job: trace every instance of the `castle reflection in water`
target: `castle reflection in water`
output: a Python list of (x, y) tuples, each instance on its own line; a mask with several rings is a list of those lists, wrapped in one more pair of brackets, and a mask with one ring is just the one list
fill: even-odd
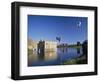
[(82, 53), (81, 49), (80, 51), (79, 49), (79, 53), (78, 55), (77, 50), (76, 48), (70, 48), (64, 47), (64, 44), (63, 47), (61, 47), (57, 46), (57, 42), (51, 41), (38, 41), (40, 42), (34, 41), (30, 39), (29, 41), (28, 39), (28, 66), (43, 66), (47, 65), (45, 66), (50, 65), (58, 65), (71, 58), (77, 57), (81, 55), (79, 54)]
[(40, 41), (38, 42), (30, 40), (28, 44), (28, 50), (32, 51), (30, 52), (32, 53), (28, 54), (28, 64), (30, 65), (34, 62), (41, 60), (50, 61), (51, 60), (55, 60), (57, 57), (57, 42), (51, 41)]

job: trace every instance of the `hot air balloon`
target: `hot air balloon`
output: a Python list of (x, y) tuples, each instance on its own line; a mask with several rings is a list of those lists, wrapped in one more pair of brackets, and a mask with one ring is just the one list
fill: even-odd
[(61, 37), (56, 37), (56, 41), (57, 39), (60, 43), (61, 40)]
[(81, 21), (79, 21), (77, 25), (78, 28), (81, 27)]

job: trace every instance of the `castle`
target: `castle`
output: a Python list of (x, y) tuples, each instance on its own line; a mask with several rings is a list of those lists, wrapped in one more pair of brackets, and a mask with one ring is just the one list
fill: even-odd
[(32, 52), (36, 51), (40, 53), (48, 52), (49, 51), (53, 51), (51, 52), (56, 51), (57, 51), (57, 42), (51, 41), (38, 41), (40, 42), (33, 41), (29, 39), (28, 42), (28, 49), (34, 51)]

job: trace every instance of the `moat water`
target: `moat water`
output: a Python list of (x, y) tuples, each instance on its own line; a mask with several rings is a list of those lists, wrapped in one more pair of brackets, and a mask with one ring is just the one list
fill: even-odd
[(78, 57), (81, 55), (82, 55), (82, 49), (80, 48), (81, 49), (73, 48), (62, 48), (64, 49), (58, 48), (56, 53), (55, 51), (40, 53), (42, 54), (37, 54), (37, 52), (33, 52), (33, 53), (28, 55), (28, 66), (48, 66), (51, 65), (49, 66), (54, 65), (63, 65), (64, 62)]

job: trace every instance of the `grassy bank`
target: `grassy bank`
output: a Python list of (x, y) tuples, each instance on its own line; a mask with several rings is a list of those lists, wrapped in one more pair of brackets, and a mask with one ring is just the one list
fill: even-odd
[(79, 45), (81, 46), (73, 45), (61, 46), (59, 46), (61, 45), (57, 46), (57, 48), (81, 48), (83, 46)]
[(62, 64), (67, 65), (78, 64), (87, 64), (87, 60), (85, 56), (82, 56), (80, 57), (66, 61)]

